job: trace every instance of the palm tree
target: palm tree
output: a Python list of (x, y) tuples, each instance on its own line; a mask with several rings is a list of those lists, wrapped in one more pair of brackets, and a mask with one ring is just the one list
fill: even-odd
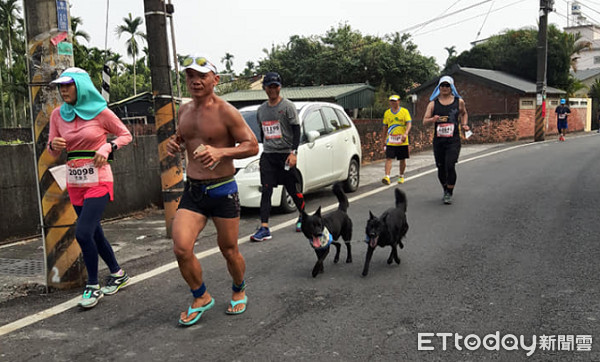
[[(3, 31), (2, 42), (6, 43), (7, 47), (5, 50), (6, 56), (5, 61), (7, 62), (8, 72), (8, 80), (9, 84), (12, 84), (12, 78), (11, 71), (13, 63), (12, 58), (13, 56), (12, 41), (15, 37), (15, 26), (18, 21), (20, 9), (19, 5), (17, 4), (18, 0), (2, 0), (0, 3), (0, 20)], [(10, 93), (9, 97), (11, 102), (11, 107), (13, 122), (17, 122), (15, 101), (14, 94)]]
[(140, 48), (138, 42), (136, 38), (145, 39), (145, 34), (140, 31), (139, 28), (143, 22), (141, 17), (132, 18), (131, 12), (129, 13), (127, 18), (123, 18), (124, 24), (120, 25), (116, 28), (116, 32), (119, 37), (120, 38), (123, 33), (128, 34), (129, 37), (126, 41), (127, 50), (127, 54), (133, 58), (133, 77), (134, 95), (137, 94), (136, 81), (136, 58), (139, 53)]
[(79, 30), (77, 27), (83, 23), (82, 19), (79, 17), (71, 17), (71, 30), (73, 34), (73, 40), (72, 40), (75, 45), (79, 44), (79, 40), (77, 39), (81, 38), (85, 40), (89, 43), (90, 39), (90, 37), (88, 33), (82, 30)]
[(577, 60), (578, 62), (580, 52), (586, 49), (591, 50), (592, 43), (589, 41), (581, 40), (581, 33), (565, 33), (565, 37), (564, 39), (567, 52), (569, 53), (570, 65), (574, 72), (577, 72)]
[(233, 63), (232, 59), (235, 57), (232, 54), (228, 53), (226, 53), (224, 57), (221, 60), (221, 62), (225, 64), (225, 66), (227, 73), (232, 73), (232, 69), (231, 68)]

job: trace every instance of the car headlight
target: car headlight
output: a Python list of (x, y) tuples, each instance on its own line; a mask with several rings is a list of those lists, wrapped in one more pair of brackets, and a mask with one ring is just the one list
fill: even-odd
[(260, 165), (260, 159), (258, 159), (248, 164), (244, 170), (244, 174), (258, 173), (260, 172), (260, 168), (259, 163)]

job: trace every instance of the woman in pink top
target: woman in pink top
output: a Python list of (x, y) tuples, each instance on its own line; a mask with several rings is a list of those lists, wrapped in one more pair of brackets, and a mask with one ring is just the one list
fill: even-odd
[[(51, 115), (48, 148), (50, 154), (57, 157), (63, 150), (67, 150), (67, 188), (71, 202), (78, 216), (76, 231), (76, 238), (81, 248), (88, 275), (88, 280), (79, 305), (84, 308), (93, 308), (104, 294), (111, 295), (127, 284), (129, 277), (120, 267), (115, 257), (112, 247), (105, 237), (100, 222), (108, 200), (113, 200), (113, 176), (109, 162), (112, 158), (112, 152), (130, 142), (132, 138), (130, 133), (115, 114), (107, 108), (106, 102), (94, 86), (87, 72), (79, 68), (72, 67), (65, 70), (60, 77), (50, 83), (59, 85), (61, 96), (64, 102), (62, 106), (54, 110)], [(109, 268), (111, 275), (107, 278), (105, 287), (100, 288), (98, 280), (98, 255), (102, 258)], [(117, 135), (116, 139), (107, 144), (107, 134)]]

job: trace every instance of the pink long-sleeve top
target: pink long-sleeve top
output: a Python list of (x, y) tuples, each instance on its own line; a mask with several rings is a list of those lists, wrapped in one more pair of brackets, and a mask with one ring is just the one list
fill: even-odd
[[(119, 148), (131, 142), (132, 138), (131, 134), (121, 121), (110, 109), (106, 108), (94, 118), (90, 120), (85, 120), (77, 116), (70, 122), (64, 121), (60, 114), (60, 107), (53, 110), (50, 118), (49, 143), (56, 137), (61, 137), (65, 139), (67, 144), (66, 151), (79, 151), (86, 150), (95, 151), (99, 154), (107, 158), (112, 150), (111, 144), (107, 142), (107, 134), (112, 134), (118, 137), (113, 142)], [(98, 170), (99, 182), (113, 182), (113, 177), (110, 165), (107, 163)], [(52, 156), (57, 157), (61, 151), (51, 150), (48, 146), (48, 151)]]

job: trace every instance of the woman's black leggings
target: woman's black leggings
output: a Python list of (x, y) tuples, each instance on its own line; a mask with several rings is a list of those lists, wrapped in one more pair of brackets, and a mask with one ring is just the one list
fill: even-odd
[(98, 284), (98, 254), (102, 258), (107, 265), (111, 273), (117, 273), (120, 269), (111, 246), (105, 237), (100, 223), (102, 215), (109, 199), (109, 194), (98, 198), (88, 198), (84, 200), (83, 206), (74, 206), (76, 212), (78, 216), (76, 228), (76, 239), (81, 248), (88, 275), (88, 285), (94, 285)]
[(433, 145), (435, 161), (438, 171), (438, 179), (444, 188), (449, 185), (453, 186), (456, 184), (457, 176), (455, 166), (458, 161), (461, 146), (460, 142), (439, 141), (439, 142), (434, 141)]

